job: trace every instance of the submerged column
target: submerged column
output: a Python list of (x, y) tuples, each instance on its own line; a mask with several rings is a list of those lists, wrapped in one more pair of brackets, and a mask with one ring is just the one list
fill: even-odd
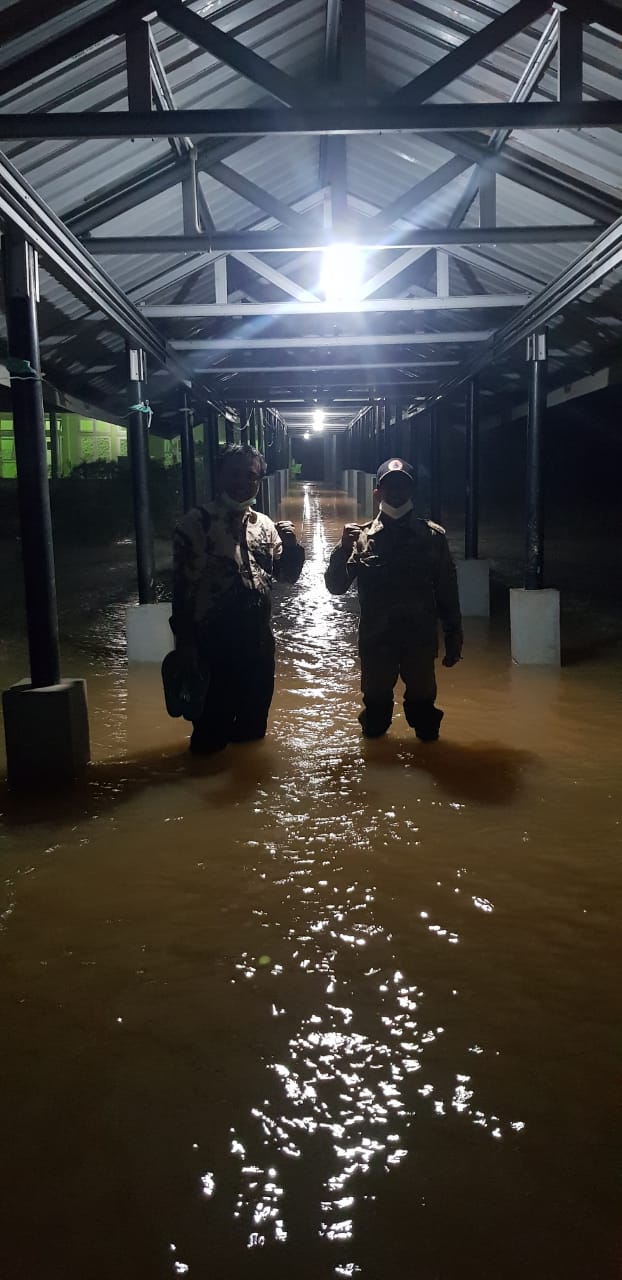
[(194, 413), (189, 401), (188, 393), (184, 390), (180, 418), (180, 432), (183, 504), (184, 512), (196, 507), (196, 478), (193, 427), (194, 427)]
[(2, 694), (9, 784), (16, 787), (73, 780), (84, 768), (89, 760), (89, 737), (85, 682), (81, 680), (61, 680), (59, 638), (45, 426), (38, 333), (38, 260), (36, 251), (20, 234), (10, 231), (3, 238), (3, 264), (17, 478), (30, 676)]
[(149, 489), (149, 446), (148, 439), (150, 412), (145, 396), (146, 370), (146, 357), (142, 349), (128, 349), (130, 403), (128, 433), (128, 448), (134, 513), (138, 589), (138, 605), (129, 606), (126, 617), (127, 633), (127, 653), (129, 662), (161, 662), (173, 642), (169, 626), (170, 604), (156, 603), (155, 560)]
[(543, 589), (543, 559), (544, 525), (542, 475), (542, 453), (544, 417), (546, 408), (547, 348), (545, 333), (535, 333), (527, 340), (527, 356), (529, 379), (527, 429), (525, 587), (510, 591), (512, 657), (517, 663), (560, 666), (560, 607), (559, 592), (554, 588)]
[(128, 437), (128, 452), (130, 459), (135, 531), (139, 604), (152, 603), (155, 599), (155, 566), (149, 494), (148, 469), (149, 458), (148, 445), (149, 412), (144, 399), (146, 375), (146, 356), (143, 350), (130, 349), (128, 353), (129, 359), (129, 385), (130, 403)]
[(465, 559), (456, 563), (462, 616), (488, 616), (490, 611), (489, 576), (490, 567), (488, 561), (478, 559), (479, 541), (479, 380), (474, 376), (467, 385), (465, 405)]
[(430, 415), (430, 513), (432, 521), (440, 524), (441, 518), (441, 462), (440, 439), (440, 409), (439, 405), (433, 405)]

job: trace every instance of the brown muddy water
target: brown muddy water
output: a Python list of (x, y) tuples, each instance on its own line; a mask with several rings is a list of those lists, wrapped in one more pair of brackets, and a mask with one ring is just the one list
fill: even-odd
[[(343, 498), (306, 489), (303, 532), (309, 558), (300, 584), (274, 591), (279, 675), (268, 740), (199, 763), (186, 756), (184, 726), (167, 719), (153, 670), (126, 673), (120, 605), (76, 619), (63, 670), (88, 676), (95, 763), (84, 786), (68, 797), (16, 801), (1, 793), (0, 846), (0, 1275), (15, 1280), (291, 1280), (472, 1280), (606, 1280), (622, 1276), (620, 1197), (620, 868), (622, 804), (619, 725), (622, 653), (615, 645), (557, 673), (512, 668), (504, 625), (467, 624), (464, 663), (439, 675), (439, 702), (446, 714), (439, 744), (418, 744), (399, 710), (386, 740), (365, 744), (359, 738), (355, 600), (328, 597), (322, 579), (326, 556), (351, 510)], [(23, 655), (11, 644), (4, 649), (2, 684), (23, 673)], [(303, 497), (293, 496), (288, 513), (300, 523)]]

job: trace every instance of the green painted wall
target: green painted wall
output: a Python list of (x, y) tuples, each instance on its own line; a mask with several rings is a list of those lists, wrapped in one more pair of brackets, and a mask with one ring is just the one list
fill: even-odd
[[(59, 464), (59, 474), (66, 477), (74, 467), (84, 463), (99, 461), (115, 462), (127, 456), (127, 433), (126, 428), (73, 414), (58, 412), (57, 421)], [(16, 470), (12, 415), (2, 415), (0, 419), (0, 479), (16, 479)], [(151, 457), (166, 466), (177, 465), (180, 461), (180, 439), (166, 440), (150, 434), (149, 440)], [(45, 416), (49, 474), (51, 469), (49, 417)], [(202, 433), (195, 431), (195, 439)]]

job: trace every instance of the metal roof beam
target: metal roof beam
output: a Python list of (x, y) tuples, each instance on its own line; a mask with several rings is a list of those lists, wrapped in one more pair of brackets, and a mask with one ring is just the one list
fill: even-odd
[(238, 71), (244, 77), (267, 92), (285, 105), (303, 108), (309, 103), (309, 93), (292, 78), (205, 18), (201, 17), (178, 0), (161, 0), (157, 7), (159, 16), (171, 29), (179, 33), (223, 63)]
[(261, 365), (240, 364), (225, 366), (209, 365), (210, 373), (220, 376), (243, 373), (267, 373), (271, 374), (282, 373), (306, 373), (323, 376), (327, 372), (358, 370), (363, 374), (372, 369), (405, 369), (409, 368), (427, 370), (437, 367), (455, 367), (460, 362), (453, 360), (414, 360), (404, 359), (399, 361), (365, 362), (334, 363), (326, 364), (319, 363), (311, 364)]
[(550, 0), (519, 0), (516, 4), (498, 17), (489, 22), (479, 31), (427, 69), (393, 95), (391, 100), (396, 103), (413, 105), (422, 103), (454, 81), (538, 18), (550, 8)]
[[(90, 252), (98, 256), (145, 254), (149, 255), (196, 254), (223, 252), (293, 253), (320, 252), (333, 241), (325, 232), (315, 233), (306, 228), (298, 238), (288, 232), (259, 230), (255, 232), (222, 231), (209, 235), (147, 236), (92, 236), (87, 241)], [(353, 242), (368, 251), (410, 250), (418, 247), (445, 248), (453, 246), (593, 242), (605, 228), (604, 224), (580, 224), (541, 226), (493, 226), (458, 228), (415, 227), (395, 237), (373, 233), (375, 219), (368, 219), (361, 227), (359, 236), (353, 237)], [(371, 234), (366, 234), (368, 222)]]
[[(293, 281), (282, 272), (275, 269), (250, 253), (236, 251), (230, 255), (262, 279), (271, 283), (295, 299), (308, 305), (314, 303), (321, 306), (316, 296)], [(288, 307), (292, 304), (284, 304)]]
[[(190, 157), (192, 173), (190, 178), (182, 179), (182, 197), (184, 205), (184, 224), (186, 220), (186, 208), (189, 190), (192, 195), (192, 203), (196, 208), (200, 227), (211, 234), (216, 228), (206, 199), (197, 179), (196, 150), (189, 138), (169, 138), (169, 144), (174, 154), (179, 158)], [(152, 27), (149, 27), (149, 41), (152, 90), (156, 105), (163, 111), (175, 110), (176, 105), (173, 93), (159, 51)]]
[(404, 346), (460, 344), (483, 342), (491, 336), (491, 329), (450, 331), (437, 333), (365, 334), (339, 335), (286, 336), (263, 338), (253, 338), (229, 335), (219, 338), (174, 340), (169, 343), (171, 349), (177, 351), (197, 351), (264, 350), (277, 349), (290, 350), (308, 348), (312, 349), (325, 347), (334, 348), (350, 347), (354, 348), (393, 345)]
[(133, 19), (130, 15), (125, 33), (127, 84), (128, 107), (130, 112), (140, 112), (151, 111), (153, 106), (152, 71), (150, 37), (149, 25), (141, 18)]
[(622, 11), (605, 0), (564, 0), (565, 7), (583, 20), (587, 24), (601, 26), (614, 33), (622, 34)]
[(200, 163), (200, 168), (220, 183), (237, 194), (260, 210), (284, 225), (303, 230), (306, 220), (283, 201), (273, 196), (267, 191), (229, 166), (219, 161), (210, 162), (206, 160)]
[(572, 129), (622, 128), (622, 99), (600, 99), (587, 102), (425, 104), (409, 108), (398, 105), (319, 107), (296, 110), (255, 108), (178, 110), (167, 113), (96, 112), (0, 113), (0, 136), (10, 139), (105, 139), (178, 136), (201, 137), (244, 137), (324, 135), (328, 136), (377, 134), (470, 132), (474, 130), (502, 128), (541, 131)]
[(0, 152), (0, 216), (22, 233), (40, 253), (53, 272), (97, 310), (108, 316), (129, 340), (145, 350), (163, 364), (169, 362), (164, 340), (53, 212), (4, 155)]
[(596, 221), (607, 222), (619, 216), (622, 206), (618, 201), (583, 182), (577, 177), (564, 177), (559, 170), (532, 156), (527, 159), (512, 150), (498, 154), (488, 149), (485, 138), (480, 135), (468, 136), (459, 134), (439, 132), (428, 135), (431, 142), (484, 167), (491, 169), (505, 177), (556, 202)]
[(582, 22), (576, 18), (572, 12), (565, 10), (557, 13), (558, 33), (558, 101), (563, 102), (577, 102), (582, 100), (583, 82), (583, 29)]
[[(135, 0), (127, 5), (120, 0), (103, 13), (47, 42), (40, 47), (6, 64), (2, 69), (0, 92), (2, 97), (60, 65), (83, 53), (106, 40), (123, 36), (130, 19), (138, 19), (153, 10), (153, 0)], [(23, 0), (20, 4), (14, 5), (0, 17), (0, 30), (6, 14), (22, 8)], [(37, 26), (42, 22), (41, 7), (37, 1), (39, 14)], [(46, 17), (49, 16), (49, 6), (46, 4)]]
[[(85, 235), (94, 228), (113, 220), (164, 191), (182, 182), (186, 170), (185, 157), (178, 160), (171, 157), (154, 166), (139, 170), (132, 178), (126, 178), (122, 184), (116, 184), (110, 188), (104, 188), (83, 204), (64, 214), (64, 220), (76, 235)], [(208, 143), (197, 146), (197, 161), (199, 165), (206, 158), (221, 160), (242, 149), (245, 143), (232, 139), (218, 144)]]
[(497, 363), (515, 346), (536, 331), (541, 330), (556, 316), (588, 290), (598, 284), (611, 272), (619, 269), (622, 264), (622, 217), (609, 228), (554, 280), (542, 289), (522, 311), (494, 334), (474, 359), (463, 365), (458, 374), (439, 389), (439, 397), (446, 398), (466, 381), (492, 364)]
[(403, 218), (427, 199), (447, 185), (471, 166), (471, 162), (461, 157), (453, 157), (432, 173), (419, 181), (407, 191), (398, 197), (373, 218), (372, 225), (377, 229), (389, 227)]
[[(365, 299), (352, 303), (339, 304), (316, 301), (249, 303), (245, 302), (164, 304), (148, 305), (141, 309), (143, 315), (153, 319), (204, 319), (218, 317), (245, 317), (268, 316), (275, 318), (295, 316), (340, 315), (353, 315), (367, 313), (407, 313), (445, 311), (458, 311), (515, 308), (526, 305), (532, 295), (528, 293), (495, 295), (479, 294), (462, 296), (440, 295), (428, 297), (415, 297), (372, 300)], [(287, 346), (287, 337), (282, 343)]]

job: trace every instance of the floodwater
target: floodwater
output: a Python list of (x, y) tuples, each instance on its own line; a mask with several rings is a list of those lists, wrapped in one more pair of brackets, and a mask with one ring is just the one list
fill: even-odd
[[(184, 725), (166, 719), (154, 671), (125, 672), (119, 605), (76, 619), (63, 670), (88, 676), (95, 763), (86, 784), (67, 798), (0, 799), (0, 1094), (2, 1149), (0, 1180), (0, 1275), (19, 1280), (291, 1280), (516, 1280), (608, 1280), (622, 1276), (620, 1201), (620, 867), (622, 804), (619, 715), (622, 653), (615, 645), (557, 673), (512, 668), (504, 625), (467, 624), (464, 662), (451, 672), (439, 668), (439, 702), (446, 714), (439, 744), (418, 744), (399, 710), (386, 740), (362, 744), (357, 726), (356, 602), (327, 596), (322, 578), (325, 559), (351, 509), (342, 497), (309, 489), (292, 498), (288, 514), (303, 524), (308, 560), (300, 584), (274, 591), (279, 674), (269, 738), (201, 763), (184, 753)], [(7, 646), (2, 683), (21, 673), (19, 652)]]

